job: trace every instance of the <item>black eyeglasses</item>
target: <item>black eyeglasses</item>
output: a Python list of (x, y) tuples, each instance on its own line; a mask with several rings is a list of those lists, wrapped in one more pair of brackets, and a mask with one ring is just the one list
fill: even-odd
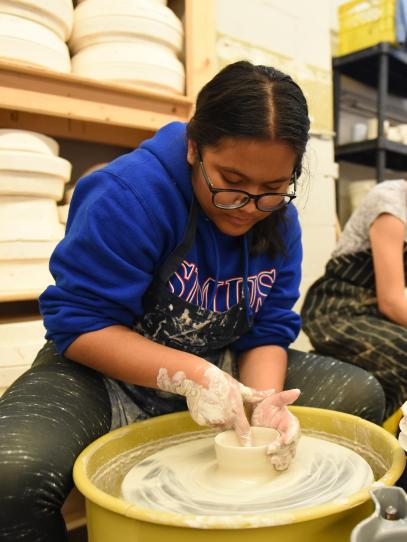
[(230, 210), (242, 208), (246, 205), (253, 199), (258, 210), (265, 212), (274, 212), (282, 209), (287, 206), (290, 202), (296, 198), (296, 176), (294, 174), (290, 183), (294, 185), (292, 193), (287, 193), (269, 192), (257, 195), (254, 195), (242, 190), (228, 189), (217, 189), (210, 180), (205, 169), (202, 158), (201, 152), (199, 150), (199, 164), (206, 183), (212, 195), (212, 201), (215, 207), (226, 210)]

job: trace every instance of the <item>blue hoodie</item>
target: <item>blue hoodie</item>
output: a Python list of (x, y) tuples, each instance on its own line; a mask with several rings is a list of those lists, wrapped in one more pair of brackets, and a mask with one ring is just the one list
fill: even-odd
[[(50, 269), (56, 284), (48, 287), (40, 297), (40, 307), (47, 331), (46, 338), (54, 342), (58, 351), (62, 354), (80, 334), (119, 324), (131, 327), (143, 314), (142, 299), (157, 269), (183, 238), (192, 198), (191, 171), (186, 159), (186, 126), (181, 123), (170, 123), (135, 150), (118, 158), (105, 167), (80, 180), (76, 186), (71, 204), (65, 237), (57, 246), (50, 260)], [(282, 230), (287, 250), (287, 257), (280, 255), (273, 259), (266, 254), (249, 258), (242, 262), (242, 237), (228, 236), (222, 232), (200, 211), (195, 242), (178, 271), (170, 279), (168, 287), (181, 298), (216, 311), (224, 311), (238, 301), (244, 279), (250, 294), (250, 306), (254, 316), (254, 327), (231, 346), (239, 352), (261, 345), (278, 345), (286, 348), (296, 337), (300, 328), (300, 317), (291, 310), (299, 295), (302, 253), (300, 228), (296, 208), (290, 204), (286, 213), (287, 227)]]

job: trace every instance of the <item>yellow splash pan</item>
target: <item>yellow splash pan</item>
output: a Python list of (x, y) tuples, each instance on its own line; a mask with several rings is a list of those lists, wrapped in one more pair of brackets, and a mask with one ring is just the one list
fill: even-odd
[[(344, 501), (300, 509), (289, 513), (266, 513), (243, 516), (212, 516), (208, 523), (198, 516), (153, 511), (127, 503), (118, 497), (121, 480), (126, 473), (114, 464), (120, 464), (120, 458), (130, 455), (138, 448), (147, 448), (151, 442), (151, 453), (155, 452), (154, 443), (173, 436), (204, 430), (194, 423), (186, 411), (154, 418), (116, 430), (98, 439), (84, 450), (78, 458), (74, 467), (74, 482), (86, 499), (87, 521), (89, 542), (205, 542), (273, 541), (288, 542), (299, 539), (303, 542), (347, 542), (354, 526), (374, 511), (368, 489), (352, 494)], [(362, 455), (370, 464), (375, 474), (375, 486), (392, 485), (397, 481), (404, 469), (406, 461), (405, 454), (394, 437), (384, 429), (372, 423), (345, 413), (305, 407), (291, 407), (290, 410), (299, 418), (303, 433), (334, 441), (349, 447)], [(109, 474), (106, 481), (100, 473), (104, 471)]]

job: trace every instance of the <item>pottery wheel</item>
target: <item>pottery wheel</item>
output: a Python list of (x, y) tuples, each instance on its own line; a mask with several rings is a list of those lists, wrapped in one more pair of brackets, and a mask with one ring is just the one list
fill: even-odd
[(302, 436), (298, 445), (296, 457), (287, 471), (277, 473), (273, 468), (260, 479), (249, 479), (244, 466), (232, 475), (219, 469), (215, 455), (213, 438), (203, 438), (172, 446), (156, 453), (140, 462), (127, 473), (122, 483), (122, 499), (145, 508), (167, 512), (208, 516), (258, 514), (266, 512), (283, 512), (327, 503), (342, 502), (350, 495), (370, 485), (375, 479), (368, 463), (358, 454), (343, 446), (313, 437)]

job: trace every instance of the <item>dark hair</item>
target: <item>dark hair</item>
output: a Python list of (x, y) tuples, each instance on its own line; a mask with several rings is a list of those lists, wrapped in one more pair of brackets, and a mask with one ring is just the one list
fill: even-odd
[[(203, 87), (198, 95), (195, 112), (187, 127), (187, 136), (197, 143), (198, 148), (202, 148), (206, 145), (216, 145), (225, 137), (271, 140), (286, 142), (297, 154), (294, 172), (295, 177), (299, 177), (302, 170), (302, 161), (309, 135), (310, 126), (307, 103), (301, 88), (286, 74), (272, 67), (260, 65), (254, 65), (247, 61), (239, 61), (225, 67), (210, 81)], [(250, 248), (252, 254), (267, 252), (273, 255), (285, 252), (284, 242), (279, 234), (280, 224), (284, 223), (284, 216), (286, 209), (272, 213), (253, 227)]]

